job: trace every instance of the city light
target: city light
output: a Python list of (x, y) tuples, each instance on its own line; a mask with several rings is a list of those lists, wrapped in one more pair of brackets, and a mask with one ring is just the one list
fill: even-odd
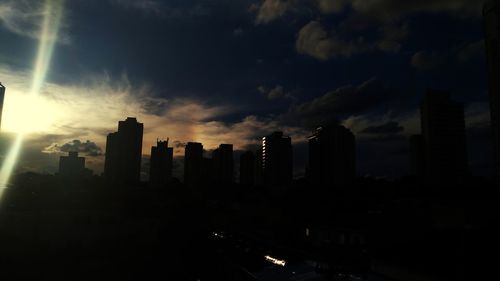
[(276, 265), (283, 266), (283, 268), (286, 264), (286, 261), (285, 260), (281, 260), (270, 256), (266, 254), (265, 259), (268, 261)]
[[(32, 81), (30, 92), (31, 102), (35, 102), (45, 81), (54, 49), (55, 44), (57, 40), (62, 14), (64, 0), (46, 0), (43, 9), (43, 21), (41, 25), (38, 52), (34, 65)], [(2, 189), (7, 187), (13, 171), (15, 167), (22, 148), (22, 144), (24, 137), (24, 133), (19, 133), (16, 137), (6, 156), (3, 161), (0, 172), (0, 195), (1, 197)], [(33, 112), (25, 112), (26, 116), (29, 116), (29, 119), (37, 119), (37, 116), (33, 116)], [(21, 111), (23, 108), (19, 108)], [(29, 106), (25, 108), (30, 108)]]

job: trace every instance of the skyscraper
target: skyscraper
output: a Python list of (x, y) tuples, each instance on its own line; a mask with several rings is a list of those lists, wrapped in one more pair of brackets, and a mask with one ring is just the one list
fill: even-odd
[(425, 149), (423, 136), (420, 134), (418, 135), (412, 135), (410, 138), (410, 159), (411, 171), (412, 175), (417, 177), (420, 180), (424, 178), (426, 168), (425, 165)]
[(229, 184), (234, 182), (234, 171), (233, 148), (233, 144), (221, 144), (218, 148), (214, 150), (212, 154), (214, 179), (216, 182), (224, 184)]
[(203, 176), (203, 144), (194, 142), (188, 142), (185, 148), (184, 169), (184, 182), (186, 186), (192, 187), (196, 186), (200, 184)]
[(62, 156), (60, 157), (59, 166), (59, 174), (64, 177), (74, 177), (83, 176), (85, 173), (85, 159), (84, 157), (80, 157), (78, 156), (78, 152), (69, 152), (69, 156)]
[(2, 119), (2, 114), (4, 101), (5, 91), (5, 85), (4, 87), (0, 81), (0, 129), (1, 131)]
[(129, 117), (124, 121), (119, 121), (118, 130), (117, 132), (108, 134), (107, 138), (106, 149), (105, 167), (104, 171), (107, 179), (111, 184), (128, 185), (133, 185), (140, 182), (140, 176), (142, 152), (143, 124), (137, 122), (136, 118)]
[(255, 156), (253, 152), (251, 151), (247, 151), (240, 156), (240, 174), (239, 176), (241, 185), (249, 186), (253, 186), (255, 182)]
[(355, 159), (356, 155), (355, 146), (355, 135), (348, 129), (339, 125), (332, 125), (318, 128), (314, 134), (309, 139), (309, 168), (308, 175), (312, 183), (324, 186), (332, 186), (336, 188), (350, 184), (355, 180), (356, 172)]
[(465, 127), (464, 108), (463, 104), (450, 100), (449, 93), (433, 90), (428, 90), (421, 104), (421, 124), (423, 139), (425, 163), (425, 175), (426, 183), (431, 183), (454, 184), (463, 182), (467, 172), (467, 156)]
[(173, 153), (173, 148), (168, 147), (168, 138), (167, 141), (157, 141), (157, 146), (153, 146), (151, 149), (150, 168), (150, 184), (153, 186), (164, 186), (170, 182), (172, 175)]
[(485, 43), (487, 59), (487, 65), (489, 77), (489, 92), (490, 102), (491, 122), (495, 151), (495, 170), (497, 185), (500, 185), (500, 78), (500, 5), (499, 1), (487, 1), (483, 8), (483, 18), (485, 39)]
[(271, 187), (283, 187), (291, 184), (293, 177), (293, 164), (291, 138), (289, 137), (284, 137), (282, 132), (274, 132), (274, 133), (263, 138), (262, 143), (262, 167), (264, 184)]

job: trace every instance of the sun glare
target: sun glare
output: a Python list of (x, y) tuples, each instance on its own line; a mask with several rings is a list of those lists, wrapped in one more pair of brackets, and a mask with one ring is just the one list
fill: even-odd
[(56, 107), (41, 96), (35, 96), (27, 94), (11, 93), (5, 97), (5, 107), (3, 129), (6, 132), (27, 134), (44, 132), (48, 130), (54, 122), (59, 113)]
[(44, 4), (43, 16), (43, 21), (41, 29), (37, 56), (34, 65), (30, 94), (15, 95), (7, 100), (5, 104), (6, 118), (9, 119), (6, 131), (10, 128), (19, 133), (3, 160), (0, 171), (0, 189), (7, 187), (11, 176), (15, 168), (22, 145), (24, 134), (36, 131), (42, 131), (45, 126), (50, 126), (52, 113), (39, 96), (40, 90), (45, 82), (46, 75), (48, 71), (59, 29), (61, 17), (62, 17), (63, 0), (46, 0)]

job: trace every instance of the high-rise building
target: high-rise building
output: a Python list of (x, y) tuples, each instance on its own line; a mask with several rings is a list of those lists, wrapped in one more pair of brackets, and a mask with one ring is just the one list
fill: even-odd
[(355, 141), (355, 136), (350, 130), (340, 125), (331, 125), (333, 126), (319, 127), (313, 135), (309, 139), (309, 166), (308, 175), (311, 182), (317, 185), (339, 187), (345, 186), (354, 182), (356, 174), (356, 169), (355, 160), (356, 156)]
[(420, 133), (419, 135), (412, 135), (410, 138), (410, 159), (411, 171), (412, 175), (417, 177), (419, 179), (423, 179), (425, 174), (425, 153), (424, 138)]
[(251, 151), (247, 151), (240, 156), (240, 173), (239, 177), (241, 186), (242, 185), (249, 186), (253, 186), (255, 182), (255, 156), (253, 152)]
[(111, 184), (126, 185), (131, 185), (138, 184), (140, 180), (141, 163), (142, 153), (143, 124), (137, 122), (136, 118), (129, 117), (124, 121), (119, 121), (118, 130), (117, 132), (108, 134), (107, 139), (106, 148), (105, 167), (104, 172), (107, 179)]
[(150, 168), (150, 182), (151, 186), (164, 186), (170, 182), (172, 177), (173, 157), (173, 148), (168, 146), (168, 138), (167, 141), (157, 141), (157, 146), (153, 146), (151, 149)]
[(264, 185), (272, 187), (283, 187), (291, 184), (293, 177), (293, 164), (291, 138), (289, 137), (284, 137), (282, 132), (274, 132), (274, 133), (263, 138), (262, 143), (262, 168)]
[(84, 175), (86, 171), (85, 166), (85, 159), (84, 157), (80, 157), (78, 156), (78, 152), (69, 152), (69, 156), (62, 156), (60, 157), (59, 166), (59, 175), (60, 175), (64, 177), (77, 177), (82, 176)]
[(489, 92), (490, 102), (491, 122), (495, 151), (495, 172), (497, 185), (500, 185), (500, 78), (500, 5), (499, 1), (487, 1), (483, 8), (483, 16), (486, 52), (487, 58), (487, 65), (489, 77)]
[(214, 150), (212, 154), (214, 179), (216, 182), (224, 184), (229, 184), (234, 182), (234, 171), (233, 148), (233, 144), (221, 144), (218, 148)]
[(194, 142), (188, 142), (185, 148), (184, 169), (184, 182), (187, 186), (192, 187), (196, 186), (200, 184), (203, 177), (203, 144)]
[(1, 131), (2, 119), (3, 106), (4, 102), (5, 90), (6, 89), (5, 86), (4, 87), (0, 81), (0, 129)]
[(465, 128), (464, 105), (450, 99), (449, 93), (435, 90), (428, 90), (421, 104), (421, 124), (424, 148), (425, 166), (425, 179), (426, 183), (454, 184), (463, 182), (467, 173), (467, 154)]

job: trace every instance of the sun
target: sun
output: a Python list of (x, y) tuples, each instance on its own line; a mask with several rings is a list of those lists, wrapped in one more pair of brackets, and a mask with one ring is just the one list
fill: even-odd
[(17, 92), (9, 92), (5, 97), (4, 109), (2, 121), (2, 131), (6, 132), (26, 134), (34, 133), (47, 132), (54, 124), (59, 114), (56, 106), (42, 96), (35, 96), (28, 94), (24, 94)]

